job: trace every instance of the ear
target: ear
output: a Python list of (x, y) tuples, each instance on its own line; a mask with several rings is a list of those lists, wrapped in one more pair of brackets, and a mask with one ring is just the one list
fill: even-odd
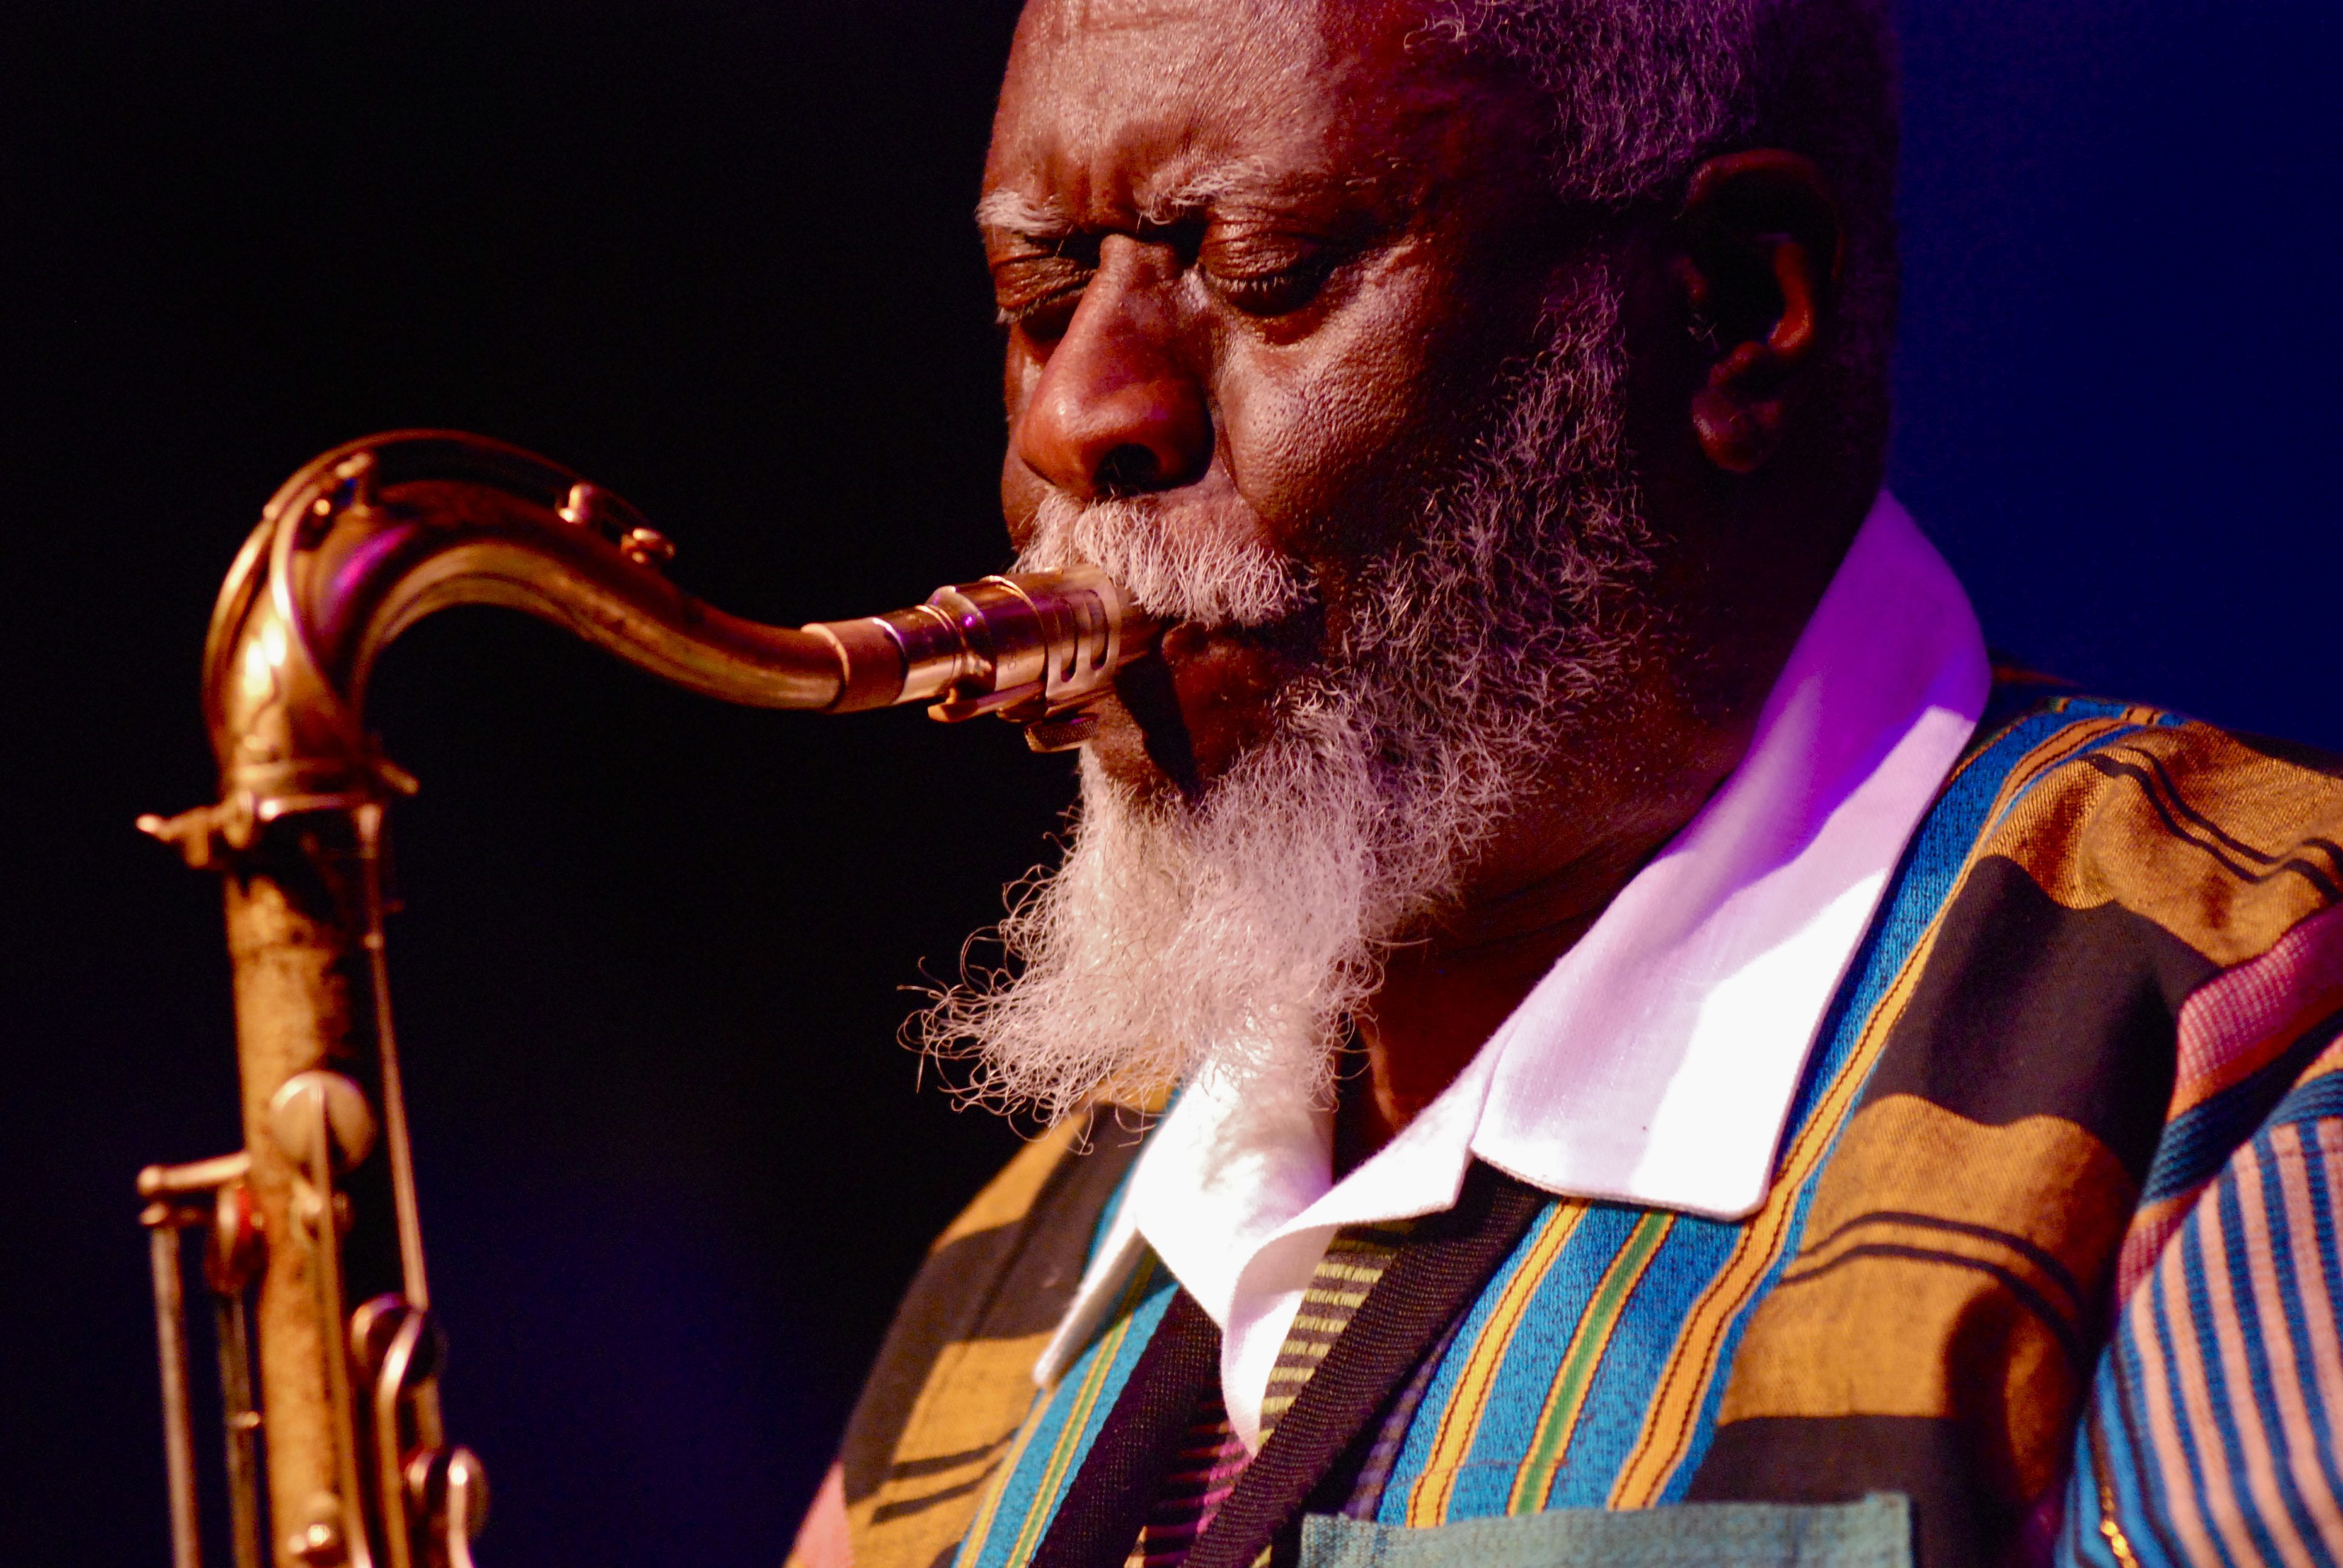
[(1707, 360), (1706, 375), (1691, 400), (1691, 418), (1703, 452), (1722, 470), (1745, 475), (1762, 467), (1780, 447), (1791, 417), (1792, 395), (1803, 374), (1816, 363), (1831, 328), (1842, 260), (1842, 231), (1837, 204), (1820, 171), (1805, 156), (1777, 149), (1761, 149), (1711, 159), (1694, 174), (1681, 223), (1684, 248), (1676, 262), (1689, 330)]

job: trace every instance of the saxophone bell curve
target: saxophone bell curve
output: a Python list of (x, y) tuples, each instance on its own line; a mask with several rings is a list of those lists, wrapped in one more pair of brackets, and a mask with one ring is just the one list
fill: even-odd
[(676, 546), (619, 497), (530, 453), (461, 432), (405, 430), (357, 441), (314, 458), (272, 497), (223, 584), (204, 648), (203, 709), (221, 780), (217, 803), (138, 826), (224, 878), (246, 1148), (236, 1153), (140, 1174), (156, 1293), (176, 1564), (201, 1568), (186, 1359), (180, 1236), (207, 1236), (203, 1276), (217, 1316), (234, 1557), (241, 1568), (468, 1568), (488, 1497), (481, 1462), (442, 1431), (442, 1330), (430, 1304), (385, 955), (381, 859), (385, 811), (416, 782), (386, 757), (364, 721), (368, 680), (382, 649), (425, 616), (459, 604), (497, 604), (543, 618), (671, 683), (735, 704), (839, 713), (920, 702), (946, 722), (992, 714), (1020, 724), (1037, 750), (1081, 745), (1120, 670), (1152, 651), (1159, 628), (1111, 578), (1091, 568), (999, 576), (940, 589), (922, 605), (859, 618), (779, 628), (728, 615), (687, 594), (664, 575)]

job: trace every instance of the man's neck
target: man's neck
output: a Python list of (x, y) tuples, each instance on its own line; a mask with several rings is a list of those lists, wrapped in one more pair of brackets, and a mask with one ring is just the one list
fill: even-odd
[(1508, 833), (1485, 863), (1554, 865), (1531, 881), (1472, 896), (1432, 933), (1392, 950), (1378, 992), (1354, 1020), (1357, 1041), (1337, 1100), (1334, 1159), (1338, 1177), (1382, 1149), (1443, 1091), (1553, 965), (1580, 940), (1644, 862), (1689, 820), (1741, 755), (1746, 736), (1736, 737), (1728, 755), (1709, 759), (1615, 819), (1615, 829), (1597, 849), (1554, 864), (1552, 844), (1559, 830)]

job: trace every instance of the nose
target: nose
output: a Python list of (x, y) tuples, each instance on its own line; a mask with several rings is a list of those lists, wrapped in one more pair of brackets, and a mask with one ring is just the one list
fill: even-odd
[(1100, 263), (1018, 420), (1012, 441), (1021, 459), (1051, 486), (1081, 500), (1172, 488), (1200, 479), (1212, 457), (1213, 435), (1203, 387), (1181, 363), (1172, 294), (1180, 268), (1172, 247), (1111, 235), (1101, 244)]

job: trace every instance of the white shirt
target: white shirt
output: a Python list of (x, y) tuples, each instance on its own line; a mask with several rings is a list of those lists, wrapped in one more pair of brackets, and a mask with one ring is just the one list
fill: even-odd
[(1983, 713), (1990, 676), (1976, 618), (1957, 581), (1898, 503), (1881, 493), (1768, 695), (1745, 758), (1699, 813), (1627, 885), (1484, 1044), (1455, 1081), (1387, 1145), (1337, 1181), (1332, 1176), (1332, 1113), (1292, 1087), (1203, 1077), (1190, 1084), (1141, 1151), (1119, 1211), (1035, 1372), (1050, 1383), (1079, 1355), (1143, 1247), (1151, 1247), (1222, 1331), (1222, 1382), (1232, 1424), (1249, 1449), (1258, 1447), (1262, 1395), (1288, 1328), (1328, 1240), (1342, 1226), (1426, 1215), (1451, 1208), (1475, 1158), (1548, 1192), (1736, 1219), (1760, 1204), (1806, 1056), (1900, 854)]

